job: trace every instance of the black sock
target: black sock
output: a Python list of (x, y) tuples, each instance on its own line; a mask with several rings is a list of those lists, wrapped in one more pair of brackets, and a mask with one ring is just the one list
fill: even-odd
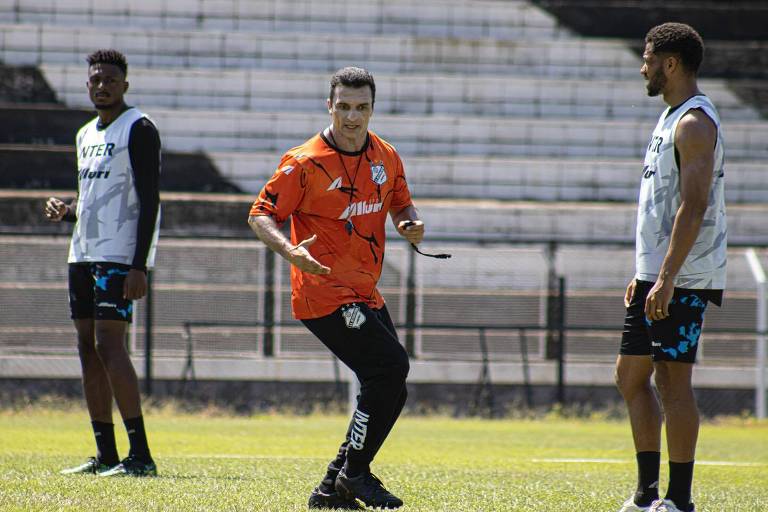
[(91, 421), (92, 426), (94, 433), (97, 449), (97, 453), (96, 457), (99, 462), (109, 466), (113, 466), (119, 464), (119, 457), (117, 451), (114, 430), (114, 424), (95, 421)]
[(649, 451), (639, 452), (636, 455), (638, 470), (638, 480), (637, 489), (634, 496), (634, 501), (637, 506), (648, 506), (654, 501), (658, 499), (659, 476), (660, 464), (660, 452)]
[(125, 427), (128, 435), (130, 446), (129, 456), (133, 456), (143, 462), (147, 463), (152, 462), (143, 421), (143, 416), (124, 420)]
[(669, 466), (670, 474), (668, 491), (665, 498), (674, 502), (677, 507), (682, 511), (687, 511), (690, 503), (694, 461), (679, 463), (670, 461)]

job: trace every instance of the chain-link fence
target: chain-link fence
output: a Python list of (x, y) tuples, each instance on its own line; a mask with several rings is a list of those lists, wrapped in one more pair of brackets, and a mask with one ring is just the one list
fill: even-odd
[[(429, 251), (453, 253), (449, 261), (418, 257), (404, 242), (388, 244), (380, 286), (402, 341), (415, 360), (431, 368), (420, 381), (474, 383), (481, 392), (498, 383), (524, 386), (529, 395), (534, 384), (556, 385), (559, 328), (564, 335), (565, 385), (611, 385), (611, 364), (616, 358), (624, 316), (623, 294), (635, 263), (632, 247), (612, 246), (438, 242), (429, 240)], [(326, 379), (347, 380), (337, 363), (328, 374), (331, 357), (323, 345), (291, 316), (289, 266), (257, 240), (205, 239), (164, 237), (159, 244), (156, 270), (152, 272), (152, 322), (147, 323), (147, 299), (137, 302), (130, 347), (141, 358), (151, 336), (152, 360), (175, 362), (169, 378), (194, 379), (194, 366), (207, 362), (207, 379), (231, 379), (233, 365), (251, 362), (240, 378), (261, 367), (272, 379), (301, 381)], [(0, 236), (0, 359), (23, 361), (31, 369), (70, 359), (68, 378), (77, 378), (76, 339), (67, 304), (67, 236)], [(734, 399), (749, 409), (754, 388), (757, 345), (756, 285), (741, 248), (729, 253), (728, 289), (723, 307), (709, 307), (699, 354), (699, 376), (705, 375), (707, 392), (699, 399), (703, 412), (733, 411)], [(566, 284), (562, 325), (558, 325), (560, 300), (552, 286), (561, 276)], [(275, 364), (295, 370), (277, 372)], [(30, 378), (48, 374), (31, 371)], [(765, 250), (756, 257), (766, 261)]]
[[(486, 334), (489, 353), (493, 360), (519, 359), (523, 334), (530, 357), (544, 358), (551, 275), (563, 276), (567, 283), (565, 324), (568, 340), (566, 358), (572, 361), (611, 361), (615, 356), (624, 315), (623, 292), (633, 268), (633, 251), (630, 247), (551, 246), (429, 242), (431, 250), (453, 252), (449, 262), (416, 257), (404, 243), (388, 244), (380, 286), (391, 314), (415, 358), (429, 360), (479, 360), (479, 327), (492, 327)], [(210, 324), (194, 326), (195, 352), (199, 355), (253, 357), (304, 357), (327, 352), (290, 314), (289, 266), (280, 258), (268, 258), (264, 245), (255, 240), (165, 239), (161, 239), (153, 282), (153, 346), (156, 356), (184, 356), (188, 347), (184, 323)], [(50, 236), (1, 236), (0, 241), (0, 305), (3, 327), (0, 331), (0, 352), (7, 354), (71, 354), (75, 343), (67, 305), (67, 237)], [(726, 301), (723, 308), (709, 308), (700, 356), (701, 364), (725, 364), (736, 367), (752, 365), (755, 357), (756, 294), (754, 281), (739, 249), (731, 250)], [(135, 350), (143, 350), (146, 306), (142, 300), (137, 306)]]

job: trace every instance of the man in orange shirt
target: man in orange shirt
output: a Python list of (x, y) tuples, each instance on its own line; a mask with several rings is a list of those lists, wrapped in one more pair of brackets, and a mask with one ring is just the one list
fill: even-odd
[[(405, 381), (409, 370), (409, 357), (399, 341), (382, 296), (376, 288), (382, 270), (385, 242), (385, 224), (388, 213), (400, 235), (413, 244), (421, 243), (425, 229), (412, 203), (401, 160), (393, 147), (367, 129), (375, 102), (375, 82), (365, 69), (346, 67), (332, 76), (327, 104), (332, 123), (320, 133), (284, 154), (278, 169), (262, 190), (250, 210), (249, 225), (266, 245), (291, 263), (292, 303), (294, 315), (355, 373), (361, 384), (358, 405), (336, 458), (329, 465), (325, 477), (309, 498), (309, 508), (360, 509), (358, 498), (368, 506), (380, 508), (399, 508), (404, 502), (386, 490), (370, 470), (370, 464), (399, 416), (407, 397)], [(287, 239), (278, 229), (291, 216), (291, 239)]]

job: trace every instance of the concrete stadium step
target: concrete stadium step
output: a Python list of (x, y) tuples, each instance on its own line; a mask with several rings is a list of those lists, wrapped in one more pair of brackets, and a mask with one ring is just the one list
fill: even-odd
[[(80, 127), (75, 122), (77, 111), (69, 111), (64, 114), (73, 117), (73, 127), (63, 132), (70, 145), (53, 145), (29, 143), (16, 144), (0, 143), (0, 188), (9, 189), (75, 189), (77, 185), (77, 165), (75, 148), (71, 143), (72, 135)], [(166, 191), (213, 192), (235, 193), (241, 190), (221, 177), (216, 167), (207, 156), (198, 152), (193, 154), (180, 154), (164, 150), (162, 157), (162, 172), (160, 178), (160, 189)], [(19, 131), (19, 125), (15, 123), (11, 129)], [(83, 123), (93, 118), (89, 116)]]
[[(430, 223), (423, 249), (451, 252), (453, 256), (449, 262), (420, 257), (416, 260), (417, 286), (432, 301), (454, 301), (451, 297), (458, 294), (465, 300), (467, 293), (474, 293), (478, 298), (498, 296), (512, 301), (518, 295), (544, 297), (548, 268), (548, 244), (499, 241), (485, 245), (469, 242), (437, 240)], [(170, 230), (163, 229), (158, 248), (157, 267), (153, 275), (154, 283), (167, 293), (196, 294), (231, 292), (234, 298), (256, 296), (264, 292), (264, 262), (265, 246), (254, 237), (240, 239), (176, 238)], [(605, 297), (614, 297), (614, 290), (623, 291), (634, 269), (634, 245), (605, 245), (586, 241), (582, 244), (558, 244), (554, 253), (555, 273), (566, 277), (568, 288), (577, 294), (582, 292), (599, 302)], [(66, 286), (69, 234), (60, 236), (0, 236), (0, 254), (5, 264), (0, 269), (0, 281), (6, 289), (25, 290), (34, 294), (43, 289)], [(394, 310), (399, 311), (406, 298), (400, 289), (406, 276), (411, 249), (396, 235), (389, 236), (380, 287), (385, 290)], [(755, 299), (755, 282), (744, 256), (744, 249), (733, 247), (729, 250), (728, 289), (737, 294), (731, 298)], [(283, 259), (276, 259), (276, 288), (286, 304), (281, 310), (283, 320), (289, 319), (289, 265)], [(753, 309), (747, 317), (733, 317), (727, 327), (733, 328), (744, 322), (753, 323), (755, 313)], [(260, 319), (261, 306), (254, 308), (244, 321)], [(586, 326), (586, 320), (573, 317), (573, 325)], [(768, 251), (761, 250), (764, 264), (768, 265)], [(511, 318), (500, 318), (495, 323), (514, 323)], [(430, 208), (431, 204), (416, 201), (420, 208)], [(463, 318), (462, 323), (474, 324), (473, 318)], [(203, 318), (215, 320), (216, 315), (201, 314)], [(10, 301), (15, 300), (13, 294), (3, 294)], [(432, 318), (431, 323), (446, 322)]]
[[(637, 199), (641, 159), (628, 160), (560, 159), (514, 157), (506, 158), (466, 157), (462, 156), (448, 157), (443, 156), (427, 157), (412, 156), (404, 159), (410, 190), (415, 197), (434, 198), (470, 198), (508, 200), (571, 201), (609, 201), (632, 202)], [(224, 178), (235, 184), (243, 191), (257, 193), (274, 172), (281, 156), (278, 152), (255, 152), (251, 153), (207, 153)], [(768, 202), (768, 182), (765, 178), (765, 163), (737, 161), (727, 165), (726, 196), (728, 203)]]
[[(432, 75), (404, 75), (376, 74), (377, 97), (376, 112), (383, 113), (421, 115), (443, 114), (485, 116), (568, 117), (614, 119), (657, 119), (664, 106), (660, 99), (647, 97), (641, 77), (621, 81), (510, 77), (502, 81), (494, 76)], [(131, 67), (129, 79), (131, 84), (130, 97), (132, 102), (143, 107), (261, 111), (313, 111), (325, 105), (330, 73), (292, 73), (257, 70), (161, 69)], [(84, 85), (85, 67), (42, 64), (41, 69), (47, 81), (56, 91), (58, 98), (70, 106), (91, 107)], [(743, 121), (760, 119), (759, 112), (743, 103), (724, 82), (717, 80), (702, 80), (699, 87), (714, 100), (723, 119)]]
[(68, 26), (133, 27), (159, 29), (211, 30), (277, 32), (328, 32), (346, 34), (392, 34), (454, 38), (472, 38), (487, 37), (512, 40), (549, 39), (569, 36), (569, 32), (560, 28), (552, 16), (529, 2), (513, 0), (499, 1), (475, 0), (469, 3), (461, 0), (431, 0), (424, 2), (413, 2), (406, 0), (328, 0), (321, 2), (309, 0), (223, 0), (199, 2), (194, 0), (161, 1), (153, 0), (106, 0), (95, 2), (88, 0), (16, 0), (12, 3), (0, 4), (0, 23), (41, 23)]
[(114, 28), (108, 32), (96, 27), (64, 27), (47, 25), (3, 24), (0, 28), (0, 59), (9, 64), (82, 64), (84, 56), (101, 47), (117, 47), (126, 54), (131, 66), (157, 68), (200, 68), (229, 69), (233, 68), (331, 72), (343, 66), (358, 65), (377, 73), (446, 73), (491, 74), (614, 79), (637, 79), (641, 61), (623, 42), (610, 40), (595, 41), (583, 40), (505, 41), (490, 39), (454, 39), (300, 33), (209, 32)]
[[(554, 242), (592, 244), (634, 244), (637, 203), (537, 202), (498, 201), (475, 199), (421, 199), (416, 196), (415, 202), (428, 226), (427, 237), (436, 240), (448, 240), (465, 242), (542, 243)], [(254, 199), (253, 195), (162, 194), (163, 208), (162, 231), (170, 236), (199, 237), (231, 237), (248, 238), (252, 236), (246, 224), (247, 212)], [(0, 233), (52, 233), (65, 234), (70, 229), (68, 225), (52, 225), (39, 214), (47, 196), (39, 197), (32, 192), (22, 192), (6, 197), (0, 197), (0, 212), (3, 220)], [(768, 210), (766, 203), (734, 204), (728, 206), (729, 243), (735, 246), (765, 246), (768, 241), (768, 233), (765, 227)], [(391, 236), (395, 235), (394, 229), (388, 222), (387, 229)], [(75, 192), (63, 193), (64, 197), (72, 197)]]
[[(436, 116), (424, 117), (380, 115), (373, 118), (371, 128), (393, 144), (404, 156), (498, 156), (616, 158), (642, 158), (654, 123), (647, 121), (615, 121), (563, 119), (555, 120)], [(151, 115), (158, 123), (166, 148), (178, 151), (284, 151), (302, 141), (329, 123), (327, 114), (276, 113), (272, 114), (258, 113), (153, 109)], [(726, 129), (728, 156), (730, 161), (768, 159), (768, 122), (729, 123)]]
[[(606, 242), (632, 243), (635, 237), (637, 204), (579, 203), (505, 202), (455, 199), (442, 201), (434, 200), (417, 200), (416, 205), (429, 228), (428, 232), (435, 237), (451, 237), (462, 240), (481, 238), (487, 240), (544, 242), (549, 239), (571, 242), (597, 243)], [(763, 245), (766, 241), (767, 233), (765, 220), (768, 215), (768, 206), (761, 204), (730, 205), (727, 210), (728, 220), (728, 240), (733, 245)], [(434, 247), (433, 251), (444, 252), (440, 247)]]

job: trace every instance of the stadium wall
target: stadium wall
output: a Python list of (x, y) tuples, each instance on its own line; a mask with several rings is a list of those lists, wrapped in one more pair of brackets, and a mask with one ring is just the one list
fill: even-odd
[[(313, 382), (299, 381), (212, 380), (188, 382), (176, 379), (154, 381), (152, 396), (148, 398), (156, 403), (175, 402), (191, 409), (213, 406), (238, 413), (251, 414), (277, 411), (302, 414), (316, 412), (346, 412), (348, 397), (346, 383), (331, 381)], [(408, 414), (443, 414), (457, 416), (516, 417), (551, 410), (557, 393), (556, 385), (534, 385), (529, 388), (518, 384), (495, 384), (491, 391), (474, 383), (451, 383), (417, 382), (408, 384), (409, 397), (405, 407)], [(83, 400), (80, 379), (2, 378), (0, 382), (0, 401), (7, 406), (20, 406), (37, 401), (54, 399)], [(616, 387), (607, 385), (598, 386), (568, 385), (565, 403), (561, 407), (566, 414), (583, 415), (598, 413), (618, 418), (624, 414), (624, 406)], [(725, 415), (754, 414), (754, 391), (749, 389), (732, 389), (699, 387), (695, 390), (702, 416), (709, 418)], [(528, 392), (532, 401), (528, 406)]]

